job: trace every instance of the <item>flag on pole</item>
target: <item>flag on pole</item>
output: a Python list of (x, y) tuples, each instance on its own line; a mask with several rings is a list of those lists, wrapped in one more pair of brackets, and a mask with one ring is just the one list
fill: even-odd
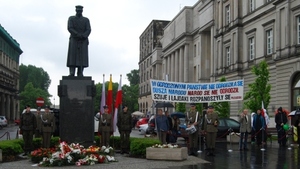
[(269, 117), (265, 108), (264, 109), (264, 104), (262, 100), (262, 108), (261, 112), (262, 118), (263, 116), (265, 118), (266, 128), (269, 123)]
[(112, 76), (110, 73), (110, 79), (108, 87), (107, 100), (106, 101), (109, 111), (108, 112), (109, 114), (113, 112), (112, 109), (113, 99), (113, 95), (112, 91), (113, 93), (112, 88)]
[(115, 108), (114, 117), (113, 126), (114, 124), (113, 128), (115, 133), (117, 125), (118, 108), (121, 104), (122, 102), (122, 75), (120, 75), (120, 80), (117, 93), (116, 97)]
[(100, 105), (100, 113), (102, 114), (104, 111), (104, 107), (106, 103), (105, 96), (105, 76), (103, 73), (103, 78), (102, 91), (102, 95)]

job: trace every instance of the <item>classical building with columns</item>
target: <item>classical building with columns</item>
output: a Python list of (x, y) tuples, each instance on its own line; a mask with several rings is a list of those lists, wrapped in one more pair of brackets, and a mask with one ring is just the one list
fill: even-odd
[[(162, 46), (160, 56), (152, 57), (150, 70), (159, 67), (159, 73), (157, 70), (153, 79), (165, 80), (167, 74), (169, 81), (193, 83), (217, 82), (223, 75), (227, 81), (244, 79), (244, 93), (249, 90), (248, 85), (254, 82), (255, 77), (251, 72), (251, 68), (263, 60), (266, 60), (269, 66), (271, 90), (271, 99), (267, 110), (272, 117), (276, 109), (281, 106), (289, 110), (293, 110), (300, 106), (300, 1), (280, 0), (200, 0), (190, 7), (186, 6), (176, 15), (164, 29), (163, 36), (160, 41)], [(235, 116), (243, 109), (243, 101), (235, 101), (230, 103), (231, 112), (231, 116)], [(150, 92), (146, 93), (141, 90), (140, 95), (151, 97)], [(152, 105), (152, 99), (147, 103)]]
[(0, 116), (6, 116), (7, 121), (12, 121), (19, 118), (19, 102), (18, 98), (19, 82), (19, 58), (23, 51), (22, 51), (18, 42), (10, 36), (10, 35), (0, 24)]
[(163, 28), (171, 21), (157, 20), (153, 20), (143, 32), (140, 37), (140, 46), (139, 69), (140, 80), (139, 89), (139, 97), (138, 101), (139, 105), (139, 110), (145, 114), (151, 111), (152, 103), (151, 93), (150, 86), (150, 79), (152, 78), (157, 79), (161, 79), (162, 75), (161, 73), (162, 69), (162, 63), (161, 59), (156, 59), (161, 57), (162, 52), (162, 48), (160, 40), (163, 35)]

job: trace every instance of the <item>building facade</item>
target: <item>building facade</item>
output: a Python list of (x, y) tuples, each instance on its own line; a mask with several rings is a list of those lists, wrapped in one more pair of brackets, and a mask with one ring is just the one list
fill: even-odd
[[(271, 98), (270, 103), (267, 109), (271, 117), (276, 109), (281, 106), (289, 110), (293, 110), (300, 106), (300, 15), (300, 1), (284, 0), (199, 0), (191, 7), (184, 7), (164, 29), (163, 37), (161, 39), (162, 51), (160, 57), (152, 58), (152, 63), (161, 63), (161, 74), (150, 78), (164, 80), (167, 74), (169, 81), (193, 83), (217, 82), (221, 77), (225, 76), (227, 81), (243, 79), (245, 83), (244, 92), (249, 90), (248, 85), (254, 81), (255, 77), (251, 72), (252, 66), (257, 64), (265, 59), (269, 65), (271, 90)], [(237, 116), (243, 107), (243, 101), (230, 102), (231, 112), (231, 116)], [(148, 97), (151, 97), (150, 92)]]
[(19, 83), (19, 58), (22, 53), (19, 43), (11, 37), (7, 31), (0, 25), (0, 116), (6, 116), (7, 121), (12, 121), (19, 118), (19, 101), (18, 97)]
[(148, 26), (145, 30), (140, 37), (140, 46), (139, 69), (140, 80), (139, 89), (139, 97), (138, 101), (139, 105), (139, 110), (145, 114), (151, 112), (152, 104), (153, 104), (151, 96), (150, 83), (151, 78), (157, 79), (161, 79), (162, 74), (161, 73), (162, 65), (162, 61), (157, 59), (157, 58), (161, 57), (162, 48), (160, 40), (163, 35), (163, 29), (170, 21), (158, 20), (153, 20)]

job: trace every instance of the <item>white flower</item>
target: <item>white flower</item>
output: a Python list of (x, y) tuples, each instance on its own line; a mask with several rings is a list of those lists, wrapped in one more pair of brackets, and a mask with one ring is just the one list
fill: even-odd
[(105, 149), (104, 151), (105, 153), (109, 153), (109, 149)]
[(109, 162), (116, 161), (114, 157), (112, 156), (107, 155), (106, 157)]

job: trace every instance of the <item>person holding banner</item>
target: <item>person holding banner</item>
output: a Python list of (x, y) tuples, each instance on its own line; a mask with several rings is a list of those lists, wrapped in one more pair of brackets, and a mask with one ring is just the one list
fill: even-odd
[(218, 131), (217, 127), (219, 124), (219, 120), (218, 115), (215, 111), (214, 113), (214, 108), (211, 104), (209, 107), (208, 105), (207, 114), (205, 115), (204, 124), (204, 131), (206, 134), (207, 147), (207, 151), (206, 155), (209, 156), (215, 156), (214, 152), (215, 148), (215, 144), (217, 135), (217, 131)]
[[(190, 128), (194, 127), (196, 128), (194, 129), (199, 129), (199, 125), (201, 117), (201, 116), (202, 115), (197, 112), (195, 103), (191, 103), (190, 105), (191, 107), (189, 112), (187, 112), (186, 119), (187, 129)], [(196, 132), (192, 133), (189, 134), (189, 155), (192, 155), (197, 156), (198, 147), (198, 140), (199, 134), (198, 130)]]

